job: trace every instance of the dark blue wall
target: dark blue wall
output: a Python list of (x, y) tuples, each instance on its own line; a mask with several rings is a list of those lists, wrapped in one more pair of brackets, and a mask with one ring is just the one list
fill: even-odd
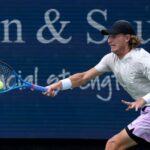
[[(100, 30), (105, 27), (109, 27), (113, 22), (119, 19), (125, 19), (132, 22), (137, 34), (144, 40), (141, 46), (150, 51), (150, 4), (149, 0), (144, 0), (140, 1), (134, 0), (129, 0), (123, 1), (117, 0), (113, 1), (101, 0), (79, 0), (72, 1), (66, 0), (24, 0), (20, 1), (14, 0), (1, 0), (0, 11), (0, 59), (12, 65), (15, 69), (23, 78), (44, 86), (75, 73), (84, 71), (96, 65), (103, 56), (110, 51), (107, 45), (107, 39), (100, 34)], [(118, 84), (112, 74), (106, 74), (101, 77), (97, 77), (86, 85), (76, 89), (60, 92), (58, 96), (54, 98), (47, 97), (38, 92), (33, 92), (26, 90), (20, 91), (16, 90), (5, 94), (0, 95), (0, 138), (24, 137), (29, 138), (64, 138), (99, 139), (106, 139), (116, 133), (123, 128), (139, 114), (133, 111), (125, 112), (125, 106), (121, 103), (120, 99), (133, 100), (128, 95)]]

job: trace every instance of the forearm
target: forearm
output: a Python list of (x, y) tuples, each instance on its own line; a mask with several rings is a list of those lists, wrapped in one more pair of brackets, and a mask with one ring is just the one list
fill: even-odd
[(84, 83), (88, 82), (88, 79), (85, 78), (85, 74), (83, 73), (77, 73), (69, 77), (59, 81), (60, 82), (54, 83), (58, 85), (56, 86), (59, 86), (61, 90), (65, 90), (73, 88), (78, 87), (81, 85), (86, 84)]
[(46, 88), (48, 88), (48, 91), (44, 93), (46, 95), (55, 96), (57, 91), (62, 90), (67, 90), (73, 88), (78, 87), (84, 84), (85, 84), (90, 80), (98, 75), (102, 74), (99, 72), (94, 68), (91, 69), (85, 72), (79, 73), (77, 73), (69, 77), (59, 81), (55, 83), (50, 85)]
[(76, 74), (75, 74), (69, 77), (69, 79), (70, 79), (72, 84), (72, 88), (78, 87), (82, 85), (87, 83), (89, 80), (85, 77), (85, 73), (78, 73)]
[(73, 75), (66, 79), (62, 80), (61, 79), (62, 85), (62, 89), (65, 89), (63, 88), (65, 83), (66, 86), (67, 84), (69, 88), (70, 85), (71, 87), (72, 88), (78, 87), (85, 84), (92, 79), (98, 75), (102, 74), (99, 72), (94, 68), (91, 69), (85, 72), (79, 73), (77, 73)]

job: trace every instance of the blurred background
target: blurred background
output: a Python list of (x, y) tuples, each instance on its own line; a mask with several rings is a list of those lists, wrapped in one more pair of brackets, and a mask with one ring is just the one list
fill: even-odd
[[(135, 29), (137, 34), (142, 40), (142, 47), (150, 52), (150, 4), (149, 0), (144, 0), (140, 1), (134, 0), (128, 0), (124, 1), (116, 0), (112, 1), (100, 0), (78, 0), (74, 1), (64, 0), (24, 0), (20, 1), (14, 0), (1, 0), (0, 11), (0, 59), (6, 62), (12, 66), (22, 78), (30, 82), (44, 86), (65, 78), (75, 73), (85, 71), (95, 66), (105, 54), (110, 52), (107, 42), (107, 37), (100, 34), (100, 30), (111, 26), (114, 21), (122, 19), (130, 21)], [(140, 113), (132, 111), (126, 112), (125, 107), (121, 102), (122, 98), (131, 101), (133, 99), (120, 87), (113, 74), (105, 74), (94, 79), (87, 84), (78, 88), (61, 92), (54, 98), (44, 96), (39, 92), (33, 92), (29, 90), (17, 90), (4, 94), (0, 94), (0, 135), (1, 149), (32, 149), (71, 150), (75, 149), (98, 150), (103, 149), (107, 139), (117, 133), (133, 120)]]

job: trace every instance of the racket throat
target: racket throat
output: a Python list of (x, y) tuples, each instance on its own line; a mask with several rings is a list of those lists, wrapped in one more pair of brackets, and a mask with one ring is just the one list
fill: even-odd
[(31, 90), (35, 90), (35, 85), (33, 83), (31, 86)]

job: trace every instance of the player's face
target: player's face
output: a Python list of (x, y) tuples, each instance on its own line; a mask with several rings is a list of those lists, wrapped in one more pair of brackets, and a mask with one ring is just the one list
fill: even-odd
[(119, 34), (115, 35), (109, 35), (108, 39), (108, 43), (111, 48), (111, 51), (116, 54), (117, 54), (121, 53), (127, 49), (128, 49), (128, 44), (130, 37), (129, 39), (129, 35)]

